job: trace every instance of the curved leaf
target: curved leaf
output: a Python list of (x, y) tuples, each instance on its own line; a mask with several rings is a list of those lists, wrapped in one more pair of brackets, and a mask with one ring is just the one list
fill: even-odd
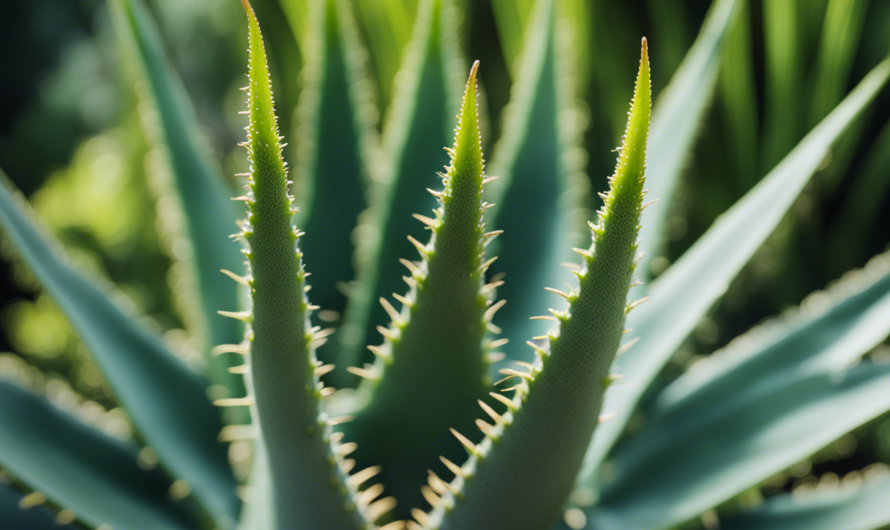
[(606, 396), (605, 410), (618, 413), (616, 417), (599, 429), (588, 454), (585, 482), (589, 485), (596, 481), (591, 472), (603, 459), (622, 432), (638, 400), (657, 374), (709, 308), (722, 296), (730, 282), (777, 225), (848, 125), (861, 113), (883, 87), (890, 76), (890, 60), (885, 60), (862, 80), (856, 89), (771, 172), (729, 210), (671, 267), (650, 286), (648, 293), (651, 299), (629, 316), (628, 325), (640, 339), (640, 343), (615, 361), (627, 384), (613, 389)]
[(95, 285), (62, 260), (51, 243), (47, 241), (22, 209), (24, 200), (16, 196), (7, 178), (0, 171), (0, 223), (36, 277), (65, 314), (92, 354), (119, 400), (123, 404), (140, 434), (157, 452), (162, 463), (177, 477), (188, 481), (192, 490), (221, 526), (229, 528), (237, 516), (240, 502), (235, 494), (236, 483), (228, 463), (226, 447), (216, 441), (222, 426), (218, 412), (207, 399), (207, 383), (191, 371), (168, 351), (160, 340), (128, 317)]
[[(173, 503), (168, 494), (171, 482), (160, 470), (142, 470), (137, 464), (138, 448), (123, 443), (80, 422), (36, 395), (7, 382), (0, 382), (0, 462), (6, 470), (63, 508), (73, 510), (79, 520), (94, 526), (106, 524), (122, 529), (151, 528), (161, 530), (185, 530), (197, 526), (184, 507)], [(8, 528), (5, 518), (3, 527)]]
[(641, 224), (641, 249), (644, 254), (637, 269), (639, 278), (644, 281), (650, 277), (649, 264), (652, 258), (659, 255), (664, 240), (665, 226), (671, 202), (683, 169), (698, 133), (715, 86), (724, 53), (723, 49), (733, 26), (732, 21), (745, 4), (745, 0), (717, 0), (713, 4), (697, 38), (670, 82), (655, 101), (652, 119), (652, 129), (647, 160), (648, 174), (647, 183), (649, 191), (647, 195), (648, 200), (658, 199), (645, 210)]
[[(611, 463), (615, 478), (603, 488), (600, 503), (587, 514), (590, 527), (600, 530), (657, 530), (669, 528), (689, 520), (756, 485), (814, 453), (851, 430), (890, 410), (890, 364), (878, 365), (863, 363), (847, 372), (783, 378), (770, 385), (754, 388), (743, 397), (723, 407), (720, 415), (705, 417), (684, 426), (681, 436), (657, 444), (657, 449), (649, 451), (618, 450)], [(659, 433), (643, 428), (636, 437), (658, 437)]]
[(722, 518), (719, 525), (722, 530), (857, 530), (878, 530), (890, 526), (890, 512), (887, 508), (887, 502), (890, 497), (890, 480), (885, 479), (867, 485), (855, 490), (840, 490), (827, 494), (823, 494), (802, 500), (795, 500), (789, 495), (782, 495), (768, 499), (764, 505), (750, 512)]
[(230, 200), (231, 192), (219, 171), (208, 159), (205, 148), (198, 138), (196, 117), (180, 81), (167, 61), (159, 35), (140, 0), (111, 0), (111, 5), (117, 29), (137, 59), (158, 116), (162, 138), (167, 150), (176, 195), (183, 212), (188, 235), (193, 251), (193, 263), (197, 284), (205, 343), (205, 352), (212, 380), (228, 388), (232, 396), (244, 396), (243, 380), (226, 370), (239, 362), (236, 354), (226, 353), (216, 356), (209, 356), (210, 348), (216, 345), (237, 343), (244, 337), (240, 323), (218, 316), (218, 310), (234, 310), (243, 303), (237, 285), (221, 273), (220, 268), (241, 274), (244, 269), (243, 257), (229, 237), (237, 229), (235, 208)]

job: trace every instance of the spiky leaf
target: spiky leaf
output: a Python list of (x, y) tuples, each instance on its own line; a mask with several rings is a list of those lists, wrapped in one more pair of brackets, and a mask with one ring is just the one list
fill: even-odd
[(489, 433), (480, 445), (469, 447), (472, 456), (462, 468), (453, 470), (457, 476), (434, 512), (424, 522), (426, 528), (471, 530), (484, 529), (546, 528), (555, 521), (571, 489), (586, 448), (598, 423), (605, 390), (611, 381), (610, 370), (622, 336), (627, 305), (627, 294), (633, 269), (642, 204), (646, 147), (649, 125), (650, 94), (648, 55), (644, 38), (640, 69), (620, 157), (598, 224), (592, 225), (593, 243), (589, 250), (581, 250), (585, 266), (578, 274), (579, 290), (565, 295), (570, 305), (565, 312), (554, 313), (559, 323), (559, 332), (551, 332), (545, 340), (549, 350), (539, 349), (538, 361), (527, 374), (517, 375), (521, 381), (512, 400), (508, 400), (508, 412), (500, 417), (495, 414), (496, 425), (483, 427)]

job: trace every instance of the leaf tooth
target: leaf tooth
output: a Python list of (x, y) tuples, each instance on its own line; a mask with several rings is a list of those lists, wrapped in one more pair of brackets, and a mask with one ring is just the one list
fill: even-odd
[(319, 377), (331, 372), (335, 369), (335, 364), (326, 364), (315, 369), (314, 374)]
[(493, 429), (494, 427), (483, 420), (477, 419), (475, 423), (479, 429), (485, 436), (492, 437)]
[(508, 407), (508, 409), (513, 410), (513, 411), (517, 410), (517, 406), (513, 403), (514, 402), (502, 394), (495, 392), (490, 392), (489, 395), (495, 399), (499, 401)]
[(354, 452), (358, 448), (358, 444), (354, 442), (347, 442), (349, 443), (342, 444), (337, 447), (336, 452), (339, 456), (343, 457), (348, 455)]
[(257, 432), (256, 427), (248, 424), (249, 425), (228, 425), (222, 428), (218, 436), (218, 441), (223, 443), (227, 442), (231, 442), (249, 440), (256, 438)]
[(544, 315), (542, 316), (536, 316), (530, 317), (530, 320), (545, 320), (549, 321), (558, 322), (558, 318), (551, 316)]
[(398, 333), (391, 329), (383, 326), (377, 326), (377, 331), (387, 339), (391, 341), (398, 339)]
[(398, 301), (404, 305), (409, 307), (409, 308), (414, 306), (413, 302), (407, 298), (397, 293), (392, 293), (392, 296)]
[(497, 348), (506, 344), (509, 342), (509, 338), (500, 338), (502, 339), (497, 339), (489, 342), (488, 344), (488, 348)]
[(22, 497), (19, 501), (18, 505), (19, 509), (23, 510), (27, 510), (43, 504), (47, 501), (46, 496), (41, 492), (36, 491), (28, 494)]
[(429, 503), (432, 508), (436, 508), (441, 502), (441, 498), (437, 495), (431, 487), (427, 485), (423, 485), (421, 488), (421, 493), (426, 501)]
[(390, 496), (379, 500), (367, 507), (366, 515), (369, 520), (374, 521), (391, 510), (396, 507), (397, 502), (395, 497)]
[(465, 477), (466, 473), (458, 466), (454, 463), (445, 457), (440, 455), (440, 461), (456, 476), (461, 477)]
[(497, 256), (496, 256), (489, 259), (485, 262), (479, 267), (480, 272), (485, 273), (493, 262), (497, 260)]
[(417, 508), (413, 508), (411, 511), (412, 517), (420, 524), (424, 527), (428, 526), (430, 522), (429, 515), (425, 512)]
[(347, 423), (353, 421), (354, 417), (350, 415), (341, 416), (328, 419), (326, 423), (330, 426), (334, 426)]
[(506, 358), (506, 354), (503, 352), (491, 352), (486, 354), (486, 358), (489, 363), (496, 363)]
[(497, 180), (501, 177), (495, 176), (488, 176), (483, 179), (482, 184), (483, 185), (484, 185)]
[(332, 387), (328, 386), (329, 387), (324, 387), (319, 390), (319, 394), (323, 397), (327, 397), (331, 395), (336, 392), (336, 389)]
[(402, 264), (407, 268), (408, 268), (411, 273), (414, 274), (420, 271), (419, 267), (413, 262), (404, 258), (400, 258), (399, 261)]
[(507, 368), (499, 370), (499, 374), (506, 375), (512, 377), (519, 377), (528, 380), (532, 380), (535, 378), (531, 374), (512, 369)]
[(558, 295), (570, 301), (572, 297), (568, 294), (562, 291), (553, 288), (545, 287), (544, 290)]
[(221, 407), (254, 406), (254, 399), (250, 396), (246, 397), (238, 398), (228, 398), (218, 399), (213, 401), (213, 405)]
[(427, 481), (429, 485), (438, 495), (443, 496), (448, 492), (452, 492), (452, 486), (447, 482), (440, 478), (436, 473), (431, 470), (427, 470), (428, 474), (428, 478)]
[(442, 197), (442, 192), (440, 192), (433, 190), (429, 188), (426, 188), (427, 191), (435, 197), (439, 199), (443, 198)]
[(391, 359), (391, 354), (379, 346), (370, 345), (366, 348), (374, 354), (374, 355), (384, 359)]
[(450, 428), (450, 431), (465, 448), (472, 454), (477, 454), (477, 449), (476, 445), (463, 435), (453, 428)]
[(483, 316), (486, 321), (491, 321), (496, 312), (506, 304), (507, 300), (500, 300), (494, 304), (486, 310)]
[(429, 227), (434, 227), (438, 224), (436, 220), (426, 216), (418, 214), (412, 214), (413, 217)]
[(612, 419), (617, 416), (618, 412), (616, 411), (612, 411), (614, 412), (605, 413), (600, 415), (598, 419), (598, 423), (603, 423), (608, 421)]
[(546, 354), (546, 350), (537, 344), (531, 341), (526, 341), (526, 344), (535, 349), (538, 353), (542, 354)]
[(244, 343), (239, 344), (223, 344), (215, 346), (210, 351), (211, 356), (217, 356), (226, 353), (235, 353), (241, 355), (249, 355), (250, 351), (249, 346)]
[(76, 520), (76, 514), (73, 510), (69, 509), (63, 509), (56, 515), (55, 520), (55, 524), (58, 526), (64, 526), (69, 525)]
[(341, 442), (346, 433), (341, 432), (336, 432), (332, 434), (331, 433), (330, 440), (332, 443), (337, 443)]
[(359, 494), (356, 500), (356, 504), (361, 507), (365, 507), (369, 505), (382, 494), (385, 488), (383, 484), (374, 484)]
[(225, 269), (220, 269), (222, 273), (238, 283), (244, 286), (250, 286), (249, 279), (236, 274), (230, 271)]
[(368, 380), (376, 380), (380, 378), (379, 372), (373, 369), (362, 368), (358, 367), (348, 367), (347, 370), (348, 372)]
[(398, 520), (400, 521), (394, 521), (387, 524), (381, 527), (377, 528), (377, 530), (406, 530), (405, 521)]
[(348, 459), (340, 462), (339, 467), (342, 473), (347, 474), (353, 469), (356, 463), (354, 459)]
[(640, 340), (640, 337), (635, 337), (620, 347), (616, 353), (616, 357), (620, 356), (631, 348), (635, 344)]
[(221, 316), (250, 323), (252, 315), (249, 311), (236, 312), (224, 311), (216, 311)]
[(495, 282), (491, 282), (483, 286), (480, 291), (482, 294), (486, 294), (499, 287), (506, 283), (503, 281), (497, 281)]
[(372, 466), (364, 469), (351, 475), (348, 479), (349, 484), (355, 487), (359, 487), (360, 486), (372, 478), (379, 474), (382, 469), (382, 466)]
[(406, 524), (406, 529), (409, 530), (423, 530), (423, 527), (419, 524), (413, 520), (408, 520), (404, 523)]
[(234, 374), (239, 374), (243, 375), (249, 373), (249, 364), (241, 364), (243, 365), (233, 366), (228, 368), (228, 372)]
[(644, 302), (648, 300), (649, 300), (649, 296), (642, 298), (631, 303), (627, 305), (626, 309), (626, 313), (628, 313), (633, 309)]
[(415, 247), (422, 256), (429, 256), (429, 249), (412, 236), (410, 234), (407, 238)]
[(402, 322), (402, 318), (400, 314), (392, 305), (386, 298), (382, 297), (378, 300), (393, 322), (398, 323)]

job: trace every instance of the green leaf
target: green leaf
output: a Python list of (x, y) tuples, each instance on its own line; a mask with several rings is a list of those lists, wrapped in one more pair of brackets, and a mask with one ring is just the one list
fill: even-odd
[(799, 117), (804, 109), (799, 97), (800, 91), (799, 86), (802, 66), (799, 57), (801, 46), (799, 35), (798, 0), (774, 0), (763, 4), (764, 50), (766, 71), (764, 80), (765, 88), (765, 107), (763, 153), (761, 162), (764, 170), (768, 170), (781, 160), (799, 138), (801, 122)]
[(222, 528), (230, 527), (238, 515), (240, 502), (235, 494), (236, 484), (228, 463), (225, 446), (217, 442), (217, 436), (222, 426), (218, 411), (208, 402), (206, 382), (188, 369), (166, 349), (160, 339), (123, 314), (102, 290), (62, 260), (54, 247), (37, 229), (24, 211), (24, 199), (17, 197), (5, 175), (0, 171), (0, 222), (24, 260), (45, 289), (63, 311), (87, 347), (142, 437), (157, 453), (162, 463), (174, 476), (188, 481), (193, 492)]
[(720, 528), (724, 530), (836, 530), (842, 528), (846, 530), (877, 530), (890, 526), (890, 510), (887, 510), (887, 500), (890, 496), (890, 480), (884, 479), (865, 485), (858, 489), (844, 488), (828, 493), (818, 494), (810, 498), (797, 500), (786, 494), (769, 498), (765, 504), (754, 510), (726, 517), (721, 517)]
[(585, 264), (577, 273), (579, 289), (561, 294), (569, 301), (566, 310), (552, 313), (559, 326), (543, 339), (544, 346), (533, 346), (538, 353), (535, 365), (526, 365), (527, 371), (508, 370), (504, 373), (511, 379), (520, 378), (511, 401), (501, 393), (491, 394), (508, 407), (503, 416), (482, 405), (496, 425), (479, 424), (486, 437), (478, 446), (459, 436), (471, 456), (459, 470), (453, 463), (449, 467), (456, 476), (449, 488), (439, 488), (444, 497), (429, 517), (417, 518), (426, 528), (446, 530), (502, 530), (522, 528), (548, 528), (557, 518), (570, 493), (586, 449), (598, 424), (605, 390), (612, 382), (609, 372), (623, 335), (625, 316), (632, 306), (627, 304), (627, 294), (634, 268), (642, 203), (651, 96), (647, 42), (643, 39), (638, 77), (621, 152), (597, 224), (590, 223), (592, 242), (588, 250), (579, 249)]
[[(700, 418), (682, 430), (682, 436), (659, 443), (657, 451), (639, 451), (631, 445), (622, 445), (612, 462), (615, 480), (605, 485), (598, 505), (588, 512), (589, 527), (605, 530), (658, 530), (670, 528), (691, 519), (754, 486), (814, 453), (853, 429), (890, 410), (890, 364), (876, 365), (866, 362), (844, 373), (819, 373), (807, 376), (779, 378), (771, 385), (756, 387), (721, 409), (720, 414)], [(635, 435), (640, 438), (659, 435), (645, 428)]]
[(458, 460), (466, 454), (460, 443), (441, 435), (451, 428), (474, 434), (479, 400), (487, 398), (492, 381), (487, 375), (489, 364), (485, 357), (491, 348), (488, 333), (492, 316), (498, 308), (486, 294), (485, 270), (491, 262), (485, 256), (485, 242), (494, 235), (485, 233), (483, 191), (484, 180), (481, 141), (477, 119), (476, 73), (478, 61), (471, 70), (451, 155), (452, 160), (443, 177), (444, 187), (434, 218), (423, 218), (432, 233), (427, 244), (416, 243), (421, 259), (418, 264), (405, 261), (413, 286), (405, 297), (398, 297), (404, 307), (399, 314), (386, 299), (381, 300), (393, 319), (382, 345), (373, 349), (380, 358), (373, 367), (352, 371), (370, 378), (359, 390), (369, 394), (368, 403), (342, 431), (359, 445), (354, 457), (360, 468), (376, 464), (382, 465), (380, 479), (400, 502), (400, 516), (410, 517), (410, 508), (425, 505), (421, 490), (427, 480), (427, 469), (442, 467), (436, 460), (439, 455)]
[[(360, 213), (366, 209), (366, 191), (370, 183), (371, 152), (378, 140), (372, 130), (376, 109), (370, 100), (370, 81), (363, 70), (367, 53), (361, 45), (349, 3), (342, 0), (319, 0), (312, 2), (312, 22), (310, 35), (304, 44), (307, 49), (306, 67), (302, 74), (307, 86), (303, 89), (299, 110), (299, 162), (295, 186), (295, 199), (302, 209), (294, 217), (294, 222), (307, 234), (301, 238), (301, 247), (307, 258), (306, 263), (312, 272), (312, 299), (322, 309), (343, 313), (347, 297), (338, 289), (337, 283), (353, 281), (355, 274), (352, 257), (355, 252), (352, 235)], [(327, 362), (335, 359), (325, 356), (322, 349), (321, 358)]]
[[(58, 506), (74, 511), (80, 521), (95, 526), (106, 524), (116, 528), (144, 528), (178, 530), (195, 528), (195, 522), (184, 506), (173, 503), (168, 496), (171, 480), (158, 469), (144, 470), (137, 465), (138, 448), (121, 442), (82, 423), (35, 395), (10, 383), (0, 381), (0, 463), (5, 469)], [(8, 521), (4, 518), (3, 528), (9, 528)], [(37, 513), (30, 517), (37, 520)]]
[(745, 4), (745, 0), (717, 0), (712, 5), (698, 37), (670, 82), (655, 101), (647, 163), (649, 169), (647, 181), (649, 200), (658, 199), (644, 213), (641, 225), (641, 249), (644, 255), (638, 268), (638, 275), (643, 282), (651, 276), (649, 265), (652, 258), (660, 255), (663, 244), (667, 217), (675, 190), (692, 149), (713, 92), (724, 53), (723, 49), (733, 26), (732, 21)]
[(306, 276), (298, 243), (300, 233), (292, 225), (293, 210), (275, 112), (267, 61), (259, 23), (247, 0), (243, 0), (249, 24), (249, 73), (247, 149), (250, 166), (246, 203), (249, 209), (240, 235), (249, 243), (247, 255), (251, 276), (247, 281), (250, 288), (251, 313), (220, 313), (250, 323), (245, 343), (234, 346), (235, 351), (249, 348), (248, 362), (243, 373), (250, 378), (248, 399), (224, 400), (216, 404), (239, 406), (254, 405), (253, 412), (257, 422), (274, 504), (275, 528), (285, 530), (364, 529), (367, 523), (364, 516), (374, 519), (371, 507), (357, 507), (352, 499), (355, 489), (340, 470), (342, 445), (331, 443), (331, 430), (320, 410), (323, 385), (319, 382), (313, 342), (319, 338), (309, 323), (310, 308), (304, 290)]
[(4, 523), (6, 530), (79, 530), (73, 525), (60, 526), (55, 521), (55, 515), (48, 509), (41, 506), (22, 509), (19, 504), (24, 496), (9, 485), (0, 480), (0, 518)]
[(687, 417), (717, 412), (721, 406), (752, 386), (762, 384), (776, 378), (789, 377), (789, 373), (804, 374), (845, 368), (855, 362), (890, 335), (890, 255), (882, 255), (873, 259), (864, 270), (853, 273), (825, 292), (814, 292), (791, 317), (780, 322), (753, 329), (669, 385), (656, 399), (653, 413), (674, 429)]
[[(528, 320), (546, 309), (553, 299), (542, 287), (550, 285), (560, 287), (573, 280), (571, 271), (561, 264), (574, 260), (570, 248), (583, 244), (584, 238), (579, 229), (586, 218), (587, 182), (581, 171), (579, 162), (583, 158), (578, 117), (572, 110), (574, 85), (566, 75), (569, 65), (565, 56), (565, 48), (558, 43), (563, 20), (556, 15), (552, 0), (539, 0), (529, 29), (508, 108), (505, 112), (503, 135), (495, 147), (489, 174), (500, 177), (489, 189), (493, 210), (488, 214), (494, 227), (505, 232), (498, 239), (494, 251), (499, 257), (490, 270), (495, 276), (506, 273), (505, 284), (498, 289), (498, 296), (508, 302), (499, 313), (497, 322), (510, 342), (502, 348), (508, 359), (533, 360), (534, 354), (523, 344), (528, 337), (545, 334), (550, 326), (545, 322)], [(496, 367), (507, 366), (499, 362)]]
[(628, 325), (640, 339), (640, 343), (632, 348), (616, 362), (627, 383), (607, 393), (605, 410), (618, 413), (616, 417), (601, 428), (589, 451), (584, 482), (590, 485), (595, 481), (591, 471), (602, 461), (621, 433), (642, 394), (680, 344), (689, 334), (705, 313), (724, 293), (729, 283), (774, 229), (822, 162), (832, 146), (848, 126), (876, 96), (890, 78), (890, 60), (886, 60), (873, 70), (827, 118), (809, 133), (788, 156), (754, 188), (719, 218), (709, 230), (671, 267), (650, 286), (648, 293), (651, 299), (629, 318)]
[(243, 258), (229, 237), (236, 229), (236, 212), (230, 200), (230, 191), (218, 169), (209, 162), (205, 147), (197, 135), (197, 122), (183, 87), (166, 59), (158, 32), (140, 0), (110, 0), (116, 28), (136, 58), (159, 119), (161, 139), (167, 150), (176, 196), (184, 214), (187, 235), (192, 247), (202, 331), (211, 379), (226, 386), (232, 396), (242, 396), (244, 392), (242, 380), (226, 370), (236, 363), (237, 355), (231, 353), (209, 356), (211, 346), (239, 342), (244, 334), (241, 325), (218, 315), (217, 310), (236, 308), (242, 301), (237, 285), (220, 273), (220, 268), (241, 274), (244, 269)]
[[(457, 50), (458, 39), (450, 0), (427, 0), (420, 5), (413, 36), (399, 77), (402, 81), (393, 100), (391, 112), (384, 129), (384, 149), (390, 166), (382, 183), (373, 190), (371, 209), (363, 215), (362, 225), (358, 227), (359, 241), (357, 261), (361, 267), (358, 281), (352, 286), (344, 322), (335, 336), (341, 348), (337, 363), (343, 366), (356, 366), (369, 357), (365, 349), (377, 326), (385, 325), (389, 320), (385, 311), (377, 302), (379, 298), (404, 289), (402, 268), (397, 265), (400, 258), (413, 255), (414, 248), (405, 235), (422, 240), (427, 236), (423, 226), (415, 221), (413, 214), (427, 214), (437, 206), (436, 199), (426, 191), (440, 185), (436, 171), (449, 162), (443, 147), (453, 140), (453, 118), (459, 111), (462, 86), (460, 61)], [(339, 386), (350, 386), (351, 380), (336, 372)]]

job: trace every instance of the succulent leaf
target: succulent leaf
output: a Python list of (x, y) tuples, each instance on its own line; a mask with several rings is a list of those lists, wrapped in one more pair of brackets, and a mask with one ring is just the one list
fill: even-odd
[(569, 305), (566, 311), (552, 313), (559, 324), (558, 332), (551, 332), (545, 340), (548, 349), (535, 345), (540, 357), (527, 373), (514, 373), (521, 380), (511, 401), (497, 393), (507, 404), (508, 411), (500, 417), (481, 444), (472, 446), (470, 460), (462, 467), (452, 469), (457, 476), (436, 509), (421, 522), (429, 529), (479, 529), (546, 528), (555, 521), (570, 492), (586, 449), (599, 422), (604, 393), (610, 381), (610, 369), (623, 333), (625, 316), (628, 310), (627, 297), (637, 246), (638, 225), (642, 206), (646, 145), (649, 127), (650, 87), (647, 44), (643, 39), (641, 62), (623, 146), (598, 223), (591, 226), (593, 242), (588, 250), (581, 250), (585, 265), (578, 273), (579, 289), (566, 295)]
[[(408, 48), (390, 114), (384, 128), (384, 150), (390, 162), (386, 177), (373, 191), (371, 208), (363, 215), (362, 224), (358, 227), (359, 243), (357, 261), (362, 267), (358, 280), (352, 287), (343, 325), (333, 338), (341, 345), (337, 362), (347, 366), (359, 365), (368, 358), (365, 346), (377, 327), (389, 322), (387, 314), (377, 301), (403, 289), (403, 270), (395, 265), (399, 260), (416, 252), (405, 234), (422, 241), (426, 236), (425, 227), (415, 221), (413, 214), (426, 214), (438, 206), (436, 199), (425, 190), (439, 187), (439, 180), (434, 169), (448, 164), (448, 156), (442, 148), (453, 140), (453, 117), (460, 109), (462, 66), (456, 49), (458, 40), (451, 0), (426, 0), (420, 5), (411, 43)], [(350, 381), (335, 372), (341, 385), (348, 385)]]
[[(138, 448), (122, 442), (92, 428), (53, 406), (45, 400), (7, 382), (0, 382), (0, 459), (4, 468), (55, 504), (71, 512), (82, 522), (93, 526), (110, 525), (116, 528), (133, 528), (146, 527), (168, 530), (187, 530), (197, 523), (184, 505), (172, 502), (169, 495), (171, 480), (159, 469), (143, 469), (138, 466)], [(31, 526), (8, 526), (11, 522), (4, 517), (4, 528), (35, 528)]]
[[(303, 43), (306, 50), (306, 65), (302, 75), (306, 84), (300, 96), (299, 118), (300, 142), (294, 195), (302, 210), (293, 219), (307, 234), (301, 238), (301, 248), (308, 257), (307, 266), (313, 271), (312, 296), (315, 303), (326, 310), (342, 314), (347, 298), (337, 287), (338, 283), (351, 281), (356, 275), (351, 258), (355, 251), (352, 235), (360, 213), (365, 210), (367, 189), (372, 180), (368, 172), (376, 167), (373, 155), (377, 138), (373, 131), (373, 117), (376, 113), (368, 87), (370, 83), (363, 69), (367, 53), (361, 45), (349, 3), (341, 0), (317, 0), (311, 3), (312, 21), (309, 38)], [(325, 362), (330, 360), (322, 348), (319, 354)]]
[[(570, 249), (581, 244), (584, 238), (579, 229), (587, 215), (583, 208), (587, 201), (587, 182), (578, 165), (582, 158), (580, 119), (574, 109), (573, 83), (567, 72), (566, 43), (561, 40), (563, 19), (557, 16), (553, 0), (539, 0), (534, 11), (504, 121), (504, 133), (495, 148), (489, 172), (502, 178), (491, 185), (493, 209), (490, 214), (494, 227), (505, 232), (495, 243), (499, 259), (492, 267), (492, 274), (507, 274), (505, 285), (499, 288), (498, 295), (509, 302), (499, 314), (499, 323), (510, 343), (503, 347), (508, 359), (531, 361), (534, 355), (523, 345), (526, 338), (547, 333), (547, 322), (529, 321), (529, 316), (536, 314), (553, 299), (548, 293), (530, 286), (563, 285), (573, 280), (571, 271), (563, 265), (574, 257)], [(493, 372), (508, 365), (500, 363)]]
[(10, 485), (0, 479), (0, 518), (12, 529), (43, 530), (78, 530), (73, 524), (60, 524), (56, 522), (56, 515), (49, 509), (44, 506), (35, 506), (29, 502), (33, 498), (18, 492)]
[(886, 508), (886, 502), (890, 492), (890, 481), (885, 477), (866, 484), (859, 489), (848, 488), (821, 494), (805, 500), (792, 499), (790, 494), (778, 495), (769, 499), (757, 509), (721, 518), (721, 528), (727, 530), (745, 530), (755, 528), (759, 530), (834, 530), (840, 528), (848, 528), (852, 530), (876, 530), (890, 526), (890, 512)]
[(323, 385), (319, 383), (314, 349), (314, 331), (308, 323), (310, 307), (304, 293), (305, 274), (298, 245), (299, 233), (292, 225), (292, 198), (288, 193), (287, 173), (278, 132), (263, 42), (258, 22), (247, 0), (242, 0), (248, 15), (250, 49), (248, 98), (249, 118), (247, 149), (250, 163), (247, 221), (242, 225), (242, 234), (250, 248), (246, 251), (251, 275), (249, 280), (252, 310), (243, 317), (251, 323), (248, 333), (249, 354), (247, 374), (252, 397), (234, 404), (254, 406), (274, 498), (275, 529), (359, 529), (367, 527), (363, 513), (369, 513), (374, 506), (358, 509), (350, 494), (354, 491), (339, 466), (350, 445), (331, 442), (331, 427), (320, 409)]
[(721, 297), (731, 281), (775, 228), (818, 168), (833, 145), (855, 118), (859, 116), (890, 79), (890, 58), (873, 69), (834, 111), (806, 136), (788, 156), (755, 187), (719, 218), (709, 230), (676, 262), (649, 287), (650, 302), (629, 317), (628, 325), (640, 338), (640, 344), (621, 357), (619, 366), (628, 384), (607, 395), (606, 408), (619, 412), (616, 419), (604, 425), (597, 435), (597, 443), (590, 448), (582, 481), (592, 486), (596, 479), (591, 472), (605, 457), (620, 435), (640, 397), (664, 365), (717, 299)]
[(245, 268), (236, 246), (231, 245), (229, 237), (236, 218), (236, 211), (230, 198), (231, 190), (217, 168), (207, 158), (207, 148), (198, 137), (196, 117), (180, 81), (167, 61), (158, 32), (140, 0), (111, 0), (111, 5), (116, 28), (140, 66), (140, 93), (145, 93), (156, 110), (161, 133), (157, 140), (166, 147), (172, 178), (173, 190), (184, 215), (187, 237), (193, 250), (193, 270), (197, 284), (199, 327), (199, 336), (203, 337), (210, 378), (216, 383), (225, 386), (231, 396), (243, 395), (244, 389), (241, 379), (228, 372), (228, 368), (240, 362), (237, 355), (230, 353), (210, 355), (211, 346), (239, 341), (244, 329), (239, 322), (217, 315), (218, 308), (236, 308), (241, 300), (238, 286), (220, 274), (220, 268), (241, 274)]
[[(646, 281), (652, 276), (648, 266), (652, 258), (660, 255), (664, 239), (667, 215), (685, 164), (699, 132), (715, 86), (723, 56), (724, 48), (736, 17), (745, 4), (745, 0), (718, 0), (712, 3), (709, 13), (695, 42), (671, 80), (657, 99), (652, 119), (652, 131), (648, 157), (650, 171), (646, 182), (651, 196), (659, 199), (644, 212), (641, 233), (641, 250), (644, 256), (639, 263), (639, 273), (641, 281)], [(643, 289), (634, 288), (634, 294), (642, 297)]]
[(383, 346), (373, 348), (381, 357), (373, 368), (354, 371), (375, 378), (359, 390), (370, 393), (368, 404), (344, 430), (349, 438), (360, 443), (355, 458), (360, 465), (383, 464), (382, 479), (405, 507), (402, 511), (406, 516), (409, 508), (425, 505), (420, 489), (427, 481), (428, 469), (441, 467), (435, 457), (443, 454), (450, 458), (460, 458), (464, 452), (460, 444), (442, 435), (452, 428), (469, 433), (473, 432), (478, 400), (486, 398), (489, 386), (487, 354), (491, 346), (487, 337), (492, 315), (498, 309), (485, 294), (485, 243), (493, 234), (486, 234), (482, 219), (487, 205), (482, 200), (484, 177), (480, 135), (477, 120), (476, 87), (477, 62), (471, 71), (451, 153), (451, 163), (443, 176), (444, 186), (435, 218), (424, 220), (432, 234), (427, 245), (418, 244), (420, 263), (407, 262), (412, 287), (405, 297), (397, 297), (405, 307), (398, 313), (383, 299), (394, 321), (385, 332)]
[(230, 528), (237, 517), (240, 503), (235, 494), (236, 482), (228, 463), (225, 448), (216, 441), (222, 426), (218, 411), (213, 408), (207, 397), (208, 383), (192, 372), (166, 349), (161, 340), (125, 315), (102, 290), (62, 260), (54, 247), (41, 233), (22, 209), (24, 201), (17, 197), (5, 175), (0, 171), (0, 224), (43, 287), (60, 307), (84, 342), (141, 436), (157, 453), (162, 465), (176, 477), (187, 481), (193, 493), (223, 528)]
[(660, 530), (672, 528), (744, 492), (823, 448), (843, 435), (890, 410), (890, 365), (864, 362), (846, 372), (791, 376), (777, 380), (775, 384), (754, 387), (744, 397), (726, 405), (718, 418), (712, 415), (695, 428), (684, 430), (681, 439), (665, 441), (655, 452), (645, 454), (618, 452), (614, 460), (615, 480), (605, 485), (599, 503), (588, 514), (588, 524), (593, 528), (608, 530)]

